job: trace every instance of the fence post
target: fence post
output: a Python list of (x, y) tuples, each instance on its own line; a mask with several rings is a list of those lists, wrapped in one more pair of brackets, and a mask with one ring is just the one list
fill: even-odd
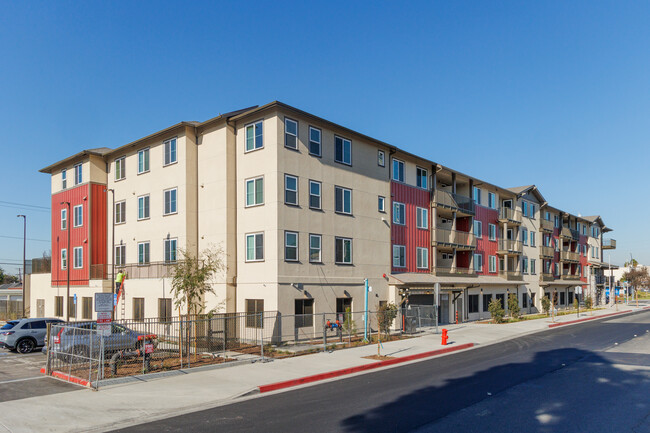
[(91, 328), (90, 333), (90, 344), (88, 352), (90, 353), (88, 354), (89, 360), (88, 358), (89, 366), (89, 371), (88, 382), (92, 384), (91, 376), (92, 374), (92, 361), (93, 357), (92, 353), (93, 349), (93, 333), (94, 333)]
[(262, 361), (264, 361), (264, 347), (263, 338), (264, 334), (263, 327), (263, 313), (261, 312), (259, 313), (260, 319), (260, 327), (259, 325), (260, 333), (260, 337), (261, 353)]
[(323, 339), (323, 351), (325, 352), (327, 349), (327, 336), (326, 331), (327, 333), (326, 322), (325, 313), (323, 313), (322, 319)]
[(51, 321), (46, 324), (47, 347), (46, 356), (47, 354), (46, 363), (46, 374), (49, 376), (51, 372), (50, 365), (50, 354), (51, 344), (52, 334), (52, 330)]

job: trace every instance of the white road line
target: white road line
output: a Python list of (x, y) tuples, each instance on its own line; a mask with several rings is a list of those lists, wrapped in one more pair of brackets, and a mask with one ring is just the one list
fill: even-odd
[(24, 381), (35, 380), (40, 379), (44, 379), (48, 377), (49, 376), (36, 376), (38, 377), (33, 377), (16, 379), (3, 381), (0, 381), (0, 385), (4, 384), (9, 383)]

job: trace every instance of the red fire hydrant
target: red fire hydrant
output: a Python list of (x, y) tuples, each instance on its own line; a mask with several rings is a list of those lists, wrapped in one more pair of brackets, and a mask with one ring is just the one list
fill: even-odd
[(448, 339), (448, 333), (447, 329), (442, 329), (442, 345), (447, 345)]

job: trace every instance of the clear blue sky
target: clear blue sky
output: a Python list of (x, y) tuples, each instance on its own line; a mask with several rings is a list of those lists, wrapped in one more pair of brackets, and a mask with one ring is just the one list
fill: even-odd
[(50, 213), (39, 208), (15, 208), (5, 202), (49, 207), (51, 179), (37, 170), (88, 147), (116, 147), (183, 120), (203, 120), (237, 108), (280, 100), (456, 169), (505, 187), (535, 183), (553, 206), (582, 215), (600, 214), (619, 242), (611, 261), (621, 263), (632, 253), (641, 263), (650, 263), (650, 231), (643, 228), (650, 212), (646, 171), (650, 160), (650, 2), (547, 1), (543, 2), (324, 2), (318, 6), (309, 2), (205, 2), (0, 2), (0, 124), (3, 130), (0, 199), (0, 266), (15, 272), (15, 266), (5, 264), (22, 260), (22, 238), (20, 213), (28, 214), (28, 259), (50, 249)]

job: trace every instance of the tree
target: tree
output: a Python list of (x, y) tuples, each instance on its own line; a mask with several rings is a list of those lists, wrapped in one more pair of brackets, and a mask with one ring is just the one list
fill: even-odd
[(508, 309), (510, 313), (511, 317), (515, 318), (516, 320), (520, 315), (520, 309), (517, 296), (516, 294), (510, 294), (508, 297)]
[(621, 280), (627, 282), (636, 289), (643, 287), (648, 287), (650, 284), (650, 276), (646, 267), (633, 267), (628, 271), (623, 274)]
[(630, 259), (632, 260), (624, 262), (624, 267), (630, 267), (634, 268), (638, 266), (638, 263), (636, 259), (632, 258)]
[(546, 315), (548, 315), (550, 310), (551, 304), (551, 302), (548, 296), (544, 296), (541, 301), (543, 310)]
[(18, 277), (14, 275), (6, 274), (4, 270), (0, 267), (0, 284), (8, 284), (17, 283), (20, 281), (19, 277)]
[(215, 293), (211, 283), (216, 273), (224, 271), (225, 267), (223, 260), (223, 250), (217, 250), (207, 249), (202, 252), (200, 260), (189, 251), (178, 249), (180, 260), (175, 263), (172, 269), (172, 286), (171, 291), (174, 298), (176, 307), (179, 308), (185, 303), (187, 315), (198, 314), (204, 307), (204, 296), (208, 293)]
[(502, 323), (505, 312), (501, 305), (500, 299), (495, 298), (488, 304), (488, 311), (490, 312), (492, 319), (495, 323)]
[(585, 309), (589, 310), (590, 308), (591, 310), (593, 302), (591, 296), (586, 296), (584, 300), (585, 305)]
[(398, 311), (397, 306), (393, 303), (380, 305), (377, 312), (377, 318), (380, 332), (383, 332), (388, 339), (390, 327), (392, 326), (394, 320), (397, 316)]

